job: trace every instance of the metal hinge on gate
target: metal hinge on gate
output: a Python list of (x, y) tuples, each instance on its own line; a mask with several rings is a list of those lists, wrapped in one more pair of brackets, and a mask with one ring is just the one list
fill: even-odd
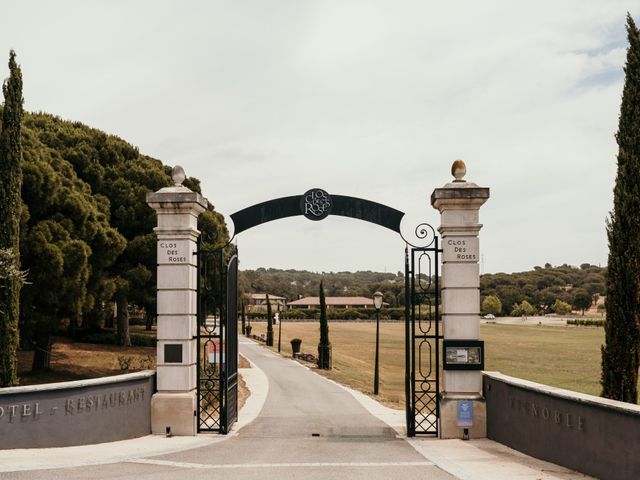
[(198, 416), (197, 415), (197, 410), (194, 410), (193, 413), (194, 417)]

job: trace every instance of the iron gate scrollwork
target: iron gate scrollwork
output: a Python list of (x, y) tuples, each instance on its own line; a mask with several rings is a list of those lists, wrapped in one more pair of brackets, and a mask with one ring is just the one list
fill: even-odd
[(406, 368), (405, 389), (406, 401), (407, 435), (411, 437), (419, 434), (438, 435), (439, 419), (440, 369), (440, 344), (442, 337), (440, 329), (439, 254), (438, 238), (434, 234), (431, 243), (426, 247), (407, 247), (405, 254), (405, 285), (406, 299), (405, 306)]
[(201, 241), (197, 253), (198, 257), (197, 360), (197, 423), (199, 432), (216, 432), (227, 434), (237, 418), (238, 382), (237, 291), (238, 258), (236, 253), (223, 248), (208, 250), (203, 249)]

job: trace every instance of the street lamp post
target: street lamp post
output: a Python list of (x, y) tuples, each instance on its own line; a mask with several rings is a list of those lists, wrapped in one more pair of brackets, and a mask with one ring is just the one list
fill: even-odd
[(374, 395), (378, 395), (379, 389), (379, 331), (380, 311), (382, 306), (383, 294), (377, 290), (373, 295), (373, 300), (374, 306), (376, 310), (376, 337), (375, 354), (374, 377)]

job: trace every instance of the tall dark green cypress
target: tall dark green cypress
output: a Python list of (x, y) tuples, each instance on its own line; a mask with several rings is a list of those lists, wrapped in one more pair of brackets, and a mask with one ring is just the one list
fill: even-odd
[(617, 160), (618, 167), (614, 192), (614, 207), (607, 225), (609, 248), (606, 302), (605, 343), (602, 347), (602, 397), (637, 403), (637, 390), (640, 344), (640, 137), (640, 34), (632, 18), (627, 15), (627, 30), (629, 45), (625, 69), (626, 75), (621, 106), (618, 131), (616, 138), (619, 148)]
[(17, 385), (17, 352), (19, 337), (18, 325), (20, 292), (22, 281), (20, 274), (20, 254), (19, 249), (22, 175), (20, 164), (22, 157), (21, 134), (21, 125), (23, 113), (22, 78), (20, 67), (15, 62), (15, 52), (11, 49), (9, 61), (10, 76), (3, 84), (4, 105), (2, 117), (2, 131), (0, 135), (0, 204), (2, 211), (0, 218), (0, 248), (6, 268), (0, 279), (0, 387)]
[(267, 323), (266, 346), (273, 346), (273, 323), (271, 303), (268, 294), (266, 294), (267, 314)]
[(318, 368), (323, 369), (332, 369), (331, 346), (329, 339), (329, 329), (326, 310), (326, 302), (323, 285), (323, 282), (321, 281), (319, 289), (320, 317), (320, 340), (318, 346)]

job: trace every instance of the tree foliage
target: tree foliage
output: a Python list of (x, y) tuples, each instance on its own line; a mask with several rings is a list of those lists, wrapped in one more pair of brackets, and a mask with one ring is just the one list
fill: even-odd
[(266, 295), (267, 315), (267, 333), (266, 342), (267, 346), (273, 346), (273, 323), (272, 308), (270, 300), (268, 294)]
[[(156, 224), (155, 212), (146, 205), (145, 194), (171, 184), (171, 168), (160, 161), (139, 153), (137, 149), (121, 139), (77, 122), (66, 121), (45, 113), (26, 113), (23, 120), (21, 136), (24, 153), (22, 163), (23, 178), (20, 245), (22, 268), (28, 272), (27, 284), (21, 293), (21, 343), (23, 348), (34, 349), (34, 369), (47, 368), (52, 334), (63, 320), (72, 330), (91, 331), (113, 326), (113, 302), (117, 300), (121, 314), (118, 336), (120, 343), (128, 344), (128, 309), (130, 302), (141, 308), (152, 321), (155, 313), (156, 289), (156, 239), (153, 230)], [(199, 218), (198, 227), (214, 246), (226, 243), (229, 237), (222, 217), (210, 206)], [(193, 177), (183, 183), (193, 190), (200, 192), (200, 182)]]
[(515, 304), (519, 304), (524, 300), (535, 307), (536, 311), (541, 314), (546, 314), (554, 311), (553, 306), (558, 299), (572, 305), (575, 291), (588, 285), (595, 293), (604, 294), (605, 290), (606, 268), (583, 263), (580, 268), (566, 264), (554, 267), (547, 263), (544, 268), (536, 267), (532, 270), (523, 272), (486, 274), (480, 277), (480, 287), (482, 296), (496, 295), (501, 299), (503, 309), (502, 313), (508, 315), (512, 311)]
[[(321, 279), (329, 296), (362, 296), (370, 299), (374, 291), (381, 291), (390, 308), (403, 307), (405, 302), (404, 277), (403, 272), (387, 273), (366, 271), (350, 272), (313, 272), (301, 270), (283, 270), (272, 268), (259, 268), (255, 270), (244, 270), (239, 273), (239, 290), (244, 293), (269, 293), (281, 296), (291, 300), (307, 296), (316, 296)], [(590, 287), (597, 294), (604, 294), (605, 290), (606, 268), (584, 263), (581, 267), (565, 265), (554, 267), (547, 263), (544, 268), (538, 267), (526, 272), (483, 274), (480, 279), (481, 297), (496, 296), (503, 306), (500, 314), (509, 315), (515, 304), (527, 300), (541, 314), (554, 312), (553, 306), (558, 299), (572, 305), (574, 289)]]
[(583, 316), (585, 311), (591, 306), (592, 302), (592, 297), (590, 293), (585, 289), (576, 289), (573, 293), (573, 301), (572, 303), (575, 308), (582, 311)]
[(2, 211), (0, 218), (0, 248), (3, 252), (4, 274), (0, 276), (0, 388), (17, 384), (17, 351), (19, 340), (20, 293), (22, 282), (19, 275), (20, 269), (20, 235), (21, 201), (20, 195), (22, 182), (21, 162), (22, 158), (21, 128), (23, 113), (22, 78), (20, 69), (15, 60), (15, 53), (12, 49), (9, 60), (9, 77), (3, 84), (4, 107), (2, 113), (2, 129), (0, 133), (0, 204)]
[(523, 300), (521, 303), (513, 305), (511, 313), (511, 316), (518, 317), (518, 316), (523, 317), (527, 317), (535, 314), (536, 310), (527, 300)]
[(324, 272), (320, 273), (301, 270), (283, 270), (272, 268), (259, 268), (255, 270), (242, 270), (239, 275), (239, 290), (245, 293), (270, 293), (290, 299), (308, 296), (317, 296), (321, 280), (328, 296), (363, 296), (369, 298), (377, 289), (385, 294), (384, 300), (392, 307), (404, 305), (404, 277), (402, 273), (383, 273), (367, 271), (351, 272)]
[(482, 312), (486, 314), (490, 314), (497, 315), (501, 314), (502, 310), (502, 304), (500, 300), (497, 296), (493, 295), (489, 295), (484, 298), (482, 304)]
[(565, 315), (571, 313), (571, 305), (557, 298), (552, 307), (553, 312), (559, 315)]
[(623, 401), (636, 403), (640, 346), (640, 214), (640, 145), (640, 32), (629, 14), (627, 20), (628, 47), (625, 71), (626, 75), (616, 138), (619, 149), (617, 159), (617, 173), (614, 190), (614, 206), (607, 224), (609, 250), (608, 265), (609, 273), (606, 292), (605, 344), (602, 348), (602, 396)]

